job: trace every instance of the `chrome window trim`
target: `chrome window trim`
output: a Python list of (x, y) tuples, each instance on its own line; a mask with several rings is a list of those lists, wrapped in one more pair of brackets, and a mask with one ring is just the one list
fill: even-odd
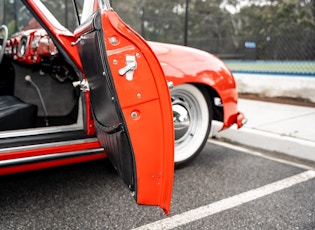
[(110, 1), (108, 0), (99, 0), (99, 4), (101, 9), (106, 10), (112, 10), (112, 8), (110, 4)]
[(87, 20), (93, 13), (94, 1), (92, 0), (90, 1), (84, 1), (83, 8), (81, 16), (80, 23), (81, 24)]

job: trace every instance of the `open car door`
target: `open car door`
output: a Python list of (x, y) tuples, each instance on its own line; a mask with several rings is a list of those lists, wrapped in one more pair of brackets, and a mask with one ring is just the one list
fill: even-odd
[(137, 203), (148, 205), (159, 205), (168, 215), (171, 199), (174, 168), (174, 145), (172, 111), (168, 87), (160, 65), (155, 56), (145, 41), (121, 21), (116, 13), (109, 9), (99, 9), (80, 26), (75, 32), (76, 42), (89, 88), (91, 106), (96, 128), (97, 136), (117, 171), (134, 194)]

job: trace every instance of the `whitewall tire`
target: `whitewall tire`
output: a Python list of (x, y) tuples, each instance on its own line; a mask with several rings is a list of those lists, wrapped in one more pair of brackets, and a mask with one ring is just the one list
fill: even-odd
[(207, 141), (211, 127), (212, 113), (212, 109), (208, 99), (203, 91), (197, 87), (191, 84), (184, 84), (174, 87), (171, 91), (172, 104), (173, 112), (173, 116), (175, 135), (175, 164), (178, 166), (191, 161), (200, 153)]

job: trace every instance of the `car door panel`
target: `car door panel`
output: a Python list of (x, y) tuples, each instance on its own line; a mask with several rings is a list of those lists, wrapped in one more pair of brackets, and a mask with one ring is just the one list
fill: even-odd
[[(88, 26), (87, 29), (91, 29), (88, 34), (83, 35), (84, 39), (78, 46), (84, 70), (88, 80), (89, 86), (91, 88), (90, 95), (91, 106), (98, 138), (119, 174), (123, 177), (124, 182), (128, 185), (131, 190), (134, 190), (135, 184), (135, 177), (134, 162), (131, 144), (127, 135), (129, 134), (124, 130), (125, 128), (123, 117), (119, 109), (119, 105), (116, 99), (117, 97), (112, 80), (111, 80), (109, 67), (106, 58), (105, 48), (103, 46), (103, 36), (100, 28), (95, 28)], [(124, 157), (120, 157), (117, 153), (121, 153)]]
[[(106, 10), (99, 10), (89, 19), (75, 31), (75, 35), (79, 40), (78, 47), (84, 71), (89, 84), (92, 112), (94, 117), (97, 135), (101, 143), (116, 169), (130, 189), (135, 192), (135, 198), (139, 204), (158, 205), (168, 213), (170, 206), (173, 176), (173, 156), (174, 150), (172, 112), (169, 93), (164, 75), (156, 58), (144, 40), (143, 40), (124, 24), (114, 12)], [(132, 56), (137, 63), (131, 79), (119, 71), (127, 65), (127, 56)], [(118, 40), (117, 44), (114, 40)]]

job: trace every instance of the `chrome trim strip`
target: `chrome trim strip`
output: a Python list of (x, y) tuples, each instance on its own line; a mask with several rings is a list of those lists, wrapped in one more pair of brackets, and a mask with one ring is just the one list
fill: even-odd
[(35, 163), (48, 161), (65, 159), (69, 158), (92, 155), (99, 153), (104, 153), (104, 149), (102, 148), (98, 148), (96, 149), (92, 149), (69, 152), (51, 154), (39, 156), (28, 157), (15, 159), (7, 160), (0, 161), (0, 168), (12, 166), (16, 166), (18, 165)]
[(74, 125), (65, 126), (53, 127), (37, 128), (21, 130), (6, 131), (2, 133), (0, 131), (0, 139), (6, 138), (19, 137), (29, 136), (38, 135), (55, 133), (59, 132), (78, 131), (84, 129), (76, 124)]
[(0, 149), (0, 154), (2, 153), (6, 153), (20, 151), (32, 150), (36, 149), (45, 148), (57, 147), (70, 145), (77, 144), (82, 144), (96, 142), (99, 140), (95, 137), (96, 138), (90, 138), (77, 140), (65, 141), (49, 143), (32, 145), (24, 146), (13, 147)]

